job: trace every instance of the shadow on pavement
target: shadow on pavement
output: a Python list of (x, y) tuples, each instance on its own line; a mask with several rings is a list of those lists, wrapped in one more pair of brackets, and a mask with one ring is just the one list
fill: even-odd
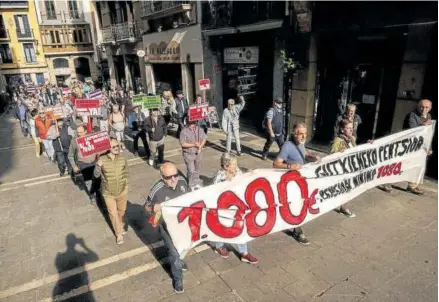
[[(13, 169), (14, 157), (14, 153), (12, 149), (14, 145), (14, 141), (13, 130), (14, 124), (12, 120), (12, 116), (9, 114), (5, 114), (0, 116), (0, 184), (2, 184), (2, 178), (8, 171)], [(21, 132), (17, 135), (21, 135)]]
[[(85, 266), (86, 264), (99, 260), (98, 255), (87, 246), (82, 238), (77, 238), (75, 234), (71, 233), (66, 236), (66, 243), (67, 247), (66, 252), (58, 253), (55, 260), (55, 265), (59, 274), (61, 274), (66, 271)], [(62, 297), (58, 297), (70, 292), (72, 290), (89, 284), (88, 272), (84, 271), (83, 273), (77, 274), (66, 278), (62, 278), (58, 280), (53, 290), (52, 296), (54, 300), (58, 301)], [(91, 291), (74, 298), (69, 298), (63, 299), (70, 301), (87, 301), (92, 302), (96, 301)], [(80, 246), (84, 251), (77, 250), (75, 246)]]

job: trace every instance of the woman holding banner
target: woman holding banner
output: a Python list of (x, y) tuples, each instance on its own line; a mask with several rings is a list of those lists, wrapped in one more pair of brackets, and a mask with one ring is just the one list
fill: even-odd
[[(338, 126), (339, 132), (338, 136), (334, 140), (331, 149), (331, 153), (342, 152), (349, 148), (356, 147), (356, 137), (353, 135), (354, 131), (354, 126), (352, 121), (345, 119), (340, 122)], [(339, 207), (339, 212), (349, 218), (353, 218), (357, 216), (347, 208), (343, 206)]]
[[(237, 176), (243, 175), (237, 164), (237, 159), (235, 155), (225, 152), (221, 157), (221, 168), (215, 175), (213, 180), (213, 184), (226, 181), (231, 181)], [(258, 264), (258, 259), (248, 253), (248, 244), (237, 244), (236, 247), (241, 256), (241, 261), (252, 264)], [(224, 247), (224, 243), (218, 241), (215, 245), (215, 252), (219, 254), (223, 258), (229, 258), (229, 251)]]

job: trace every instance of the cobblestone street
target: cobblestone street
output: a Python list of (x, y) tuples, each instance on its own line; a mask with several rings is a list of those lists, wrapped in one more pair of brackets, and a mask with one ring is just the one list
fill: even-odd
[[(171, 279), (166, 270), (165, 251), (157, 233), (145, 220), (142, 205), (151, 187), (159, 178), (159, 172), (149, 166), (144, 158), (135, 158), (130, 151), (122, 154), (128, 159), (130, 188), (127, 214), (130, 227), (123, 246), (117, 246), (104, 209), (88, 203), (85, 193), (77, 189), (69, 177), (59, 177), (56, 166), (43, 157), (36, 159), (32, 139), (22, 137), (18, 122), (3, 116), (0, 122), (0, 268), (0, 301), (12, 302), (65, 300), (70, 301), (193, 301), (326, 301), (399, 301), (437, 301), (437, 228), (437, 183), (426, 180), (422, 186), (426, 193), (423, 197), (405, 192), (405, 184), (395, 184), (395, 188), (389, 195), (375, 188), (368, 191), (350, 202), (350, 207), (358, 216), (350, 220), (335, 212), (328, 213), (304, 226), (304, 231), (312, 244), (304, 247), (282, 231), (249, 242), (250, 252), (260, 260), (256, 266), (243, 263), (232, 253), (228, 259), (223, 259), (207, 245), (198, 246), (185, 258), (190, 269), (184, 273), (185, 291), (181, 296), (174, 294)], [(265, 140), (248, 133), (242, 133), (243, 156), (239, 158), (239, 166), (244, 170), (272, 167), (272, 160), (262, 161), (259, 155)], [(207, 185), (219, 167), (219, 160), (225, 138), (217, 129), (209, 132), (209, 143), (205, 151), (201, 170), (203, 182)], [(177, 139), (167, 136), (165, 159), (175, 162), (182, 173), (186, 172)]]

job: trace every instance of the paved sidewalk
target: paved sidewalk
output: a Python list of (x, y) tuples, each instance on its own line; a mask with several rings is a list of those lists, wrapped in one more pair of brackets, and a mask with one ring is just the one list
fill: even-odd
[[(0, 173), (0, 263), (2, 275), (0, 279), (0, 301), (49, 301), (53, 299), (71, 301), (304, 301), (437, 301), (437, 184), (427, 181), (424, 185), (427, 195), (418, 197), (396, 189), (389, 195), (377, 189), (370, 190), (351, 202), (350, 207), (358, 216), (354, 219), (348, 219), (334, 212), (328, 213), (304, 226), (304, 230), (311, 242), (311, 246), (303, 247), (285, 233), (278, 233), (254, 240), (249, 244), (250, 250), (261, 262), (256, 265), (243, 264), (233, 253), (228, 259), (222, 259), (206, 245), (198, 247), (186, 258), (189, 268), (185, 275), (185, 294), (174, 295), (169, 275), (158, 261), (163, 260), (166, 254), (155, 230), (145, 223), (141, 205), (151, 186), (159, 177), (158, 171), (148, 166), (144, 160), (125, 153), (130, 165), (129, 177), (130, 185), (128, 216), (130, 227), (123, 246), (117, 247), (105, 216), (105, 211), (88, 204), (83, 192), (79, 191), (68, 178), (58, 178), (56, 166), (46, 163), (45, 158), (36, 160), (29, 139), (21, 138), (18, 123), (0, 121), (0, 126), (8, 131), (0, 131), (0, 161), (3, 169)], [(209, 135), (210, 144), (203, 154), (202, 177), (207, 184), (219, 167), (219, 157), (225, 137), (220, 131), (211, 131)], [(244, 155), (239, 160), (239, 166), (245, 169), (271, 167), (271, 161), (263, 161), (258, 157), (264, 141), (250, 134), (243, 134)], [(167, 159), (175, 162), (182, 171), (186, 173), (176, 139), (169, 137), (167, 143)]]

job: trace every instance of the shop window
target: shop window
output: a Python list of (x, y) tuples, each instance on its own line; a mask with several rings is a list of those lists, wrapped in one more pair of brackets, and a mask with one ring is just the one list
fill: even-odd
[(26, 60), (27, 63), (33, 63), (37, 62), (36, 55), (33, 43), (23, 43), (23, 47)]
[(4, 64), (9, 63), (13, 63), (13, 59), (12, 55), (11, 50), (8, 44), (0, 44), (0, 55), (1, 61), (0, 63)]

